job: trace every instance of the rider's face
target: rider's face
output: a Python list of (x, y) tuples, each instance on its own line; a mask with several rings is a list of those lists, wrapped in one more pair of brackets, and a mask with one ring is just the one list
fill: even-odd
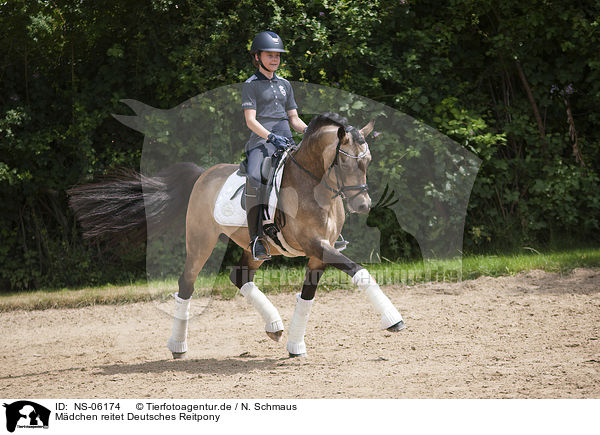
[(276, 71), (280, 64), (280, 52), (272, 52), (264, 51), (260, 53), (260, 58), (263, 64), (266, 68), (272, 72)]

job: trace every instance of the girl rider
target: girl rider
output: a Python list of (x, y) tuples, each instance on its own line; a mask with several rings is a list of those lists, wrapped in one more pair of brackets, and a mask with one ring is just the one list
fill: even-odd
[(260, 195), (261, 183), (261, 165), (264, 158), (271, 155), (279, 148), (285, 148), (293, 143), (290, 126), (299, 133), (304, 133), (307, 125), (299, 118), (291, 84), (285, 79), (274, 74), (280, 64), (280, 54), (286, 51), (278, 35), (269, 31), (258, 33), (252, 43), (250, 52), (253, 63), (257, 70), (242, 86), (242, 105), (247, 126), (252, 132), (249, 140), (244, 147), (248, 161), (246, 192), (246, 207), (252, 254), (255, 260), (268, 260), (270, 256), (262, 229), (262, 195)]

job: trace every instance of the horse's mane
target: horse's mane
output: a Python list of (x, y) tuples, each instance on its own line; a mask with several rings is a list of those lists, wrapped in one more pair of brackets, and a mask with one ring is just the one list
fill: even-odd
[(330, 125), (335, 125), (343, 128), (352, 135), (353, 139), (356, 143), (364, 143), (364, 139), (360, 135), (357, 129), (349, 125), (346, 118), (334, 112), (328, 112), (315, 116), (310, 122), (304, 135), (309, 141), (312, 135), (316, 133), (322, 127)]
[(305, 137), (309, 138), (321, 128), (325, 126), (331, 125), (335, 125), (341, 127), (347, 128), (348, 126), (346, 118), (336, 113), (332, 112), (325, 112), (327, 113), (320, 114), (314, 117), (310, 122), (305, 133)]

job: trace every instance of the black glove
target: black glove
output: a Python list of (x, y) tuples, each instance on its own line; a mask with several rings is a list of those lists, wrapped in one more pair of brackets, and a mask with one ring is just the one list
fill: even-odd
[(270, 133), (268, 136), (267, 142), (268, 142), (281, 149), (286, 149), (290, 144), (289, 139), (285, 137)]

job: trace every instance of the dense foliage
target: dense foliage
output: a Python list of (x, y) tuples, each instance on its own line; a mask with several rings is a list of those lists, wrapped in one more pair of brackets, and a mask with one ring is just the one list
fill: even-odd
[[(282, 72), (288, 79), (337, 87), (373, 99), (422, 120), (478, 155), (483, 162), (471, 196), (465, 236), (465, 250), (482, 250), (525, 243), (537, 245), (563, 239), (599, 240), (600, 194), (598, 174), (600, 166), (600, 3), (594, 0), (560, 3), (547, 0), (526, 1), (452, 0), (442, 3), (430, 0), (383, 1), (269, 0), (263, 1), (121, 0), (0, 0), (0, 151), (0, 286), (2, 290), (86, 284), (143, 277), (146, 263), (143, 249), (84, 242), (67, 202), (66, 189), (119, 166), (139, 168), (143, 136), (116, 121), (110, 113), (125, 113), (119, 99), (128, 98), (166, 109), (219, 86), (242, 82), (252, 71), (247, 52), (254, 33), (269, 28), (281, 34), (289, 50)], [(378, 224), (387, 241), (386, 257), (416, 256), (415, 242), (383, 215)]]

